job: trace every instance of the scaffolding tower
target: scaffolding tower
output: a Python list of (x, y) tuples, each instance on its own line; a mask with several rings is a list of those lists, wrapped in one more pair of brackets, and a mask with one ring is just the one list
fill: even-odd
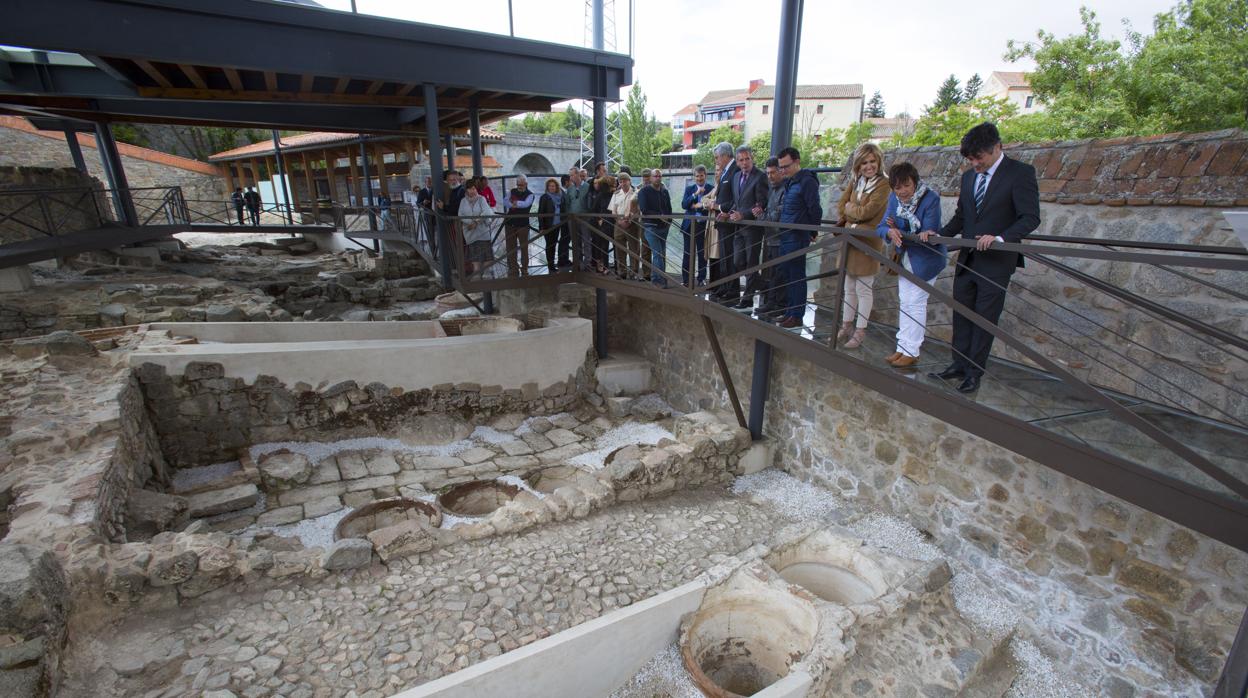
[[(613, 52), (617, 50), (617, 27), (615, 17), (615, 0), (585, 0), (584, 23), (584, 42), (587, 47)], [(622, 163), (621, 143), (620, 108), (619, 102), (606, 104), (607, 144), (607, 159), (608, 171), (615, 171)], [(585, 168), (595, 161), (593, 130), (593, 102), (588, 100), (579, 100), (577, 110), (580, 115), (580, 161)], [(594, 37), (594, 3), (601, 3), (603, 15), (603, 28), (602, 47), (595, 46)]]

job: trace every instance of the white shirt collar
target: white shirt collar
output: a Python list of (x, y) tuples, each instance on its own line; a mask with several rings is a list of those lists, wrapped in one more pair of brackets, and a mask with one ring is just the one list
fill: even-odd
[(994, 176), (995, 172), (1005, 157), (1003, 151), (986, 173), (989, 181)]

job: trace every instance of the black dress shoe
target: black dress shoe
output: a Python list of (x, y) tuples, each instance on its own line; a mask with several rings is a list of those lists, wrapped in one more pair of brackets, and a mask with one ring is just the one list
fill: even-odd
[(944, 380), (955, 378), (961, 378), (966, 376), (964, 369), (958, 366), (952, 364), (939, 372), (929, 372), (928, 376), (932, 378)]
[(979, 389), (980, 385), (980, 376), (967, 376), (956, 388), (958, 392), (966, 394), (973, 393)]

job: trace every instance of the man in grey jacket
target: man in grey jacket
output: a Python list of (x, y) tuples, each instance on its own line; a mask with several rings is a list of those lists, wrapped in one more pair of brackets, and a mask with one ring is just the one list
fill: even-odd
[[(762, 298), (756, 312), (760, 319), (773, 319), (784, 307), (782, 290), (778, 288), (779, 266), (762, 269), (760, 282)], [(767, 159), (765, 170), (769, 187), (766, 211), (761, 219), (771, 223), (779, 223), (784, 187), (784, 179), (779, 170), (777, 158)], [(764, 227), (763, 232), (764, 243), (762, 263), (766, 263), (778, 257), (781, 233), (779, 227)]]
[[(569, 170), (569, 185), (564, 196), (565, 200), (565, 210), (567, 214), (586, 214), (589, 210), (589, 202), (591, 187), (582, 178), (582, 170), (574, 167)], [(574, 250), (579, 251), (578, 271), (587, 271), (591, 268), (593, 255), (593, 244), (592, 235), (588, 229), (586, 221), (582, 218), (570, 218), (571, 236)]]

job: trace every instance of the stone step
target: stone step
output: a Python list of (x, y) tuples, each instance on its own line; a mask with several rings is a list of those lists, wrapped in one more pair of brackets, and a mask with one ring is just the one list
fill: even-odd
[(201, 492), (188, 497), (188, 513), (191, 518), (201, 518), (245, 509), (255, 504), (259, 496), (258, 488), (254, 484), (248, 483), (224, 489)]
[(596, 377), (601, 390), (608, 397), (615, 397), (623, 395), (636, 396), (652, 392), (653, 381), (650, 362), (639, 356), (623, 353), (612, 353), (610, 357), (600, 361), (596, 370)]

